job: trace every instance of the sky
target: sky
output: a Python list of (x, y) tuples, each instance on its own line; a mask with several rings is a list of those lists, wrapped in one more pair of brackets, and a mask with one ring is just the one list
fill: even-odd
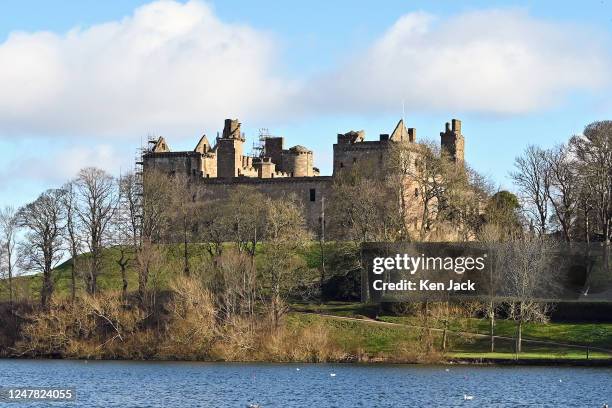
[(549, 147), (581, 132), (590, 121), (612, 119), (612, 5), (606, 0), (576, 2), (530, 1), (315, 1), (289, 2), (224, 0), (219, 2), (191, 1), (4, 0), (0, 17), (0, 205), (23, 205), (48, 188), (58, 187), (86, 166), (100, 167), (115, 175), (132, 170), (136, 151), (149, 136), (163, 135), (173, 150), (191, 150), (204, 132), (212, 141), (226, 118), (240, 118), (247, 137), (247, 152), (261, 127), (285, 138), (288, 145), (302, 144), (314, 150), (316, 164), (325, 175), (331, 173), (332, 147), (338, 133), (364, 129), (369, 140), (392, 131), (400, 117), (417, 130), (417, 139), (437, 140), (446, 120), (462, 119), (467, 162), (501, 188), (512, 189), (509, 175), (515, 158), (529, 143)]

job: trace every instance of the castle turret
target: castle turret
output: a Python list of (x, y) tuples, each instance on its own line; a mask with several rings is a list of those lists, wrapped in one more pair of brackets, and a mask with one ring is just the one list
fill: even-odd
[(287, 173), (291, 177), (309, 177), (314, 175), (313, 166), (313, 152), (303, 146), (298, 145), (282, 152), (282, 170)]
[(451, 123), (445, 123), (445, 132), (440, 132), (442, 150), (447, 153), (452, 160), (458, 163), (463, 163), (464, 159), (464, 138), (461, 132), (461, 121), (457, 119), (452, 119)]
[(229, 178), (238, 176), (242, 167), (243, 145), (245, 140), (240, 130), (241, 123), (237, 120), (227, 119), (226, 118), (222, 135), (217, 141), (217, 177)]

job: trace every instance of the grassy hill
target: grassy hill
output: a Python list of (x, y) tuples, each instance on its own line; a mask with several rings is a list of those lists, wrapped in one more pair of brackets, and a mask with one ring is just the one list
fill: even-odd
[[(312, 303), (294, 304), (286, 320), (289, 327), (301, 328), (316, 325), (322, 325), (327, 328), (335, 342), (353, 354), (362, 354), (360, 358), (405, 361), (418, 360), (420, 349), (427, 342), (440, 348), (442, 337), (441, 327), (434, 327), (432, 331), (415, 328), (421, 324), (416, 318), (381, 313), (375, 306), (343, 302), (330, 302), (322, 304)], [(532, 343), (528, 340), (565, 343), (610, 349), (612, 345), (612, 324), (588, 323), (558, 323), (540, 324), (530, 323), (525, 325), (524, 332), (525, 344), (521, 358), (586, 359), (586, 350), (574, 347), (548, 344)], [(489, 339), (485, 336), (471, 336), (488, 333), (488, 321), (473, 318), (452, 322), (448, 339), (447, 356), (462, 358), (484, 358), (507, 359), (514, 358), (514, 342), (510, 339), (497, 339), (497, 353), (489, 353)], [(101, 291), (119, 291), (122, 285), (120, 269), (116, 261), (121, 257), (118, 249), (109, 248), (103, 252), (103, 269), (97, 280)], [(182, 251), (180, 246), (167, 245), (163, 248), (166, 264), (153, 279), (156, 288), (162, 290), (168, 287), (172, 270), (182, 270)], [(16, 298), (36, 302), (41, 288), (41, 275), (15, 277), (14, 283)], [(71, 274), (71, 260), (57, 266), (54, 271), (55, 297), (66, 297), (70, 296)], [(190, 246), (190, 268), (194, 272), (203, 266), (208, 255), (201, 245), (195, 244)], [(314, 244), (301, 254), (307, 266), (316, 270), (320, 257), (318, 245)], [(513, 322), (498, 320), (496, 335), (513, 338), (515, 328)], [(128, 290), (133, 291), (137, 288), (137, 274), (133, 267), (127, 267)], [(9, 299), (5, 281), (0, 286), (0, 301)], [(611, 358), (607, 353), (589, 351), (589, 358)], [(84, 291), (84, 284), (81, 276), (76, 276), (77, 290)], [(77, 257), (77, 264), (84, 265), (90, 256), (85, 254)], [(376, 316), (378, 321), (373, 321), (366, 316)], [(352, 319), (344, 320), (335, 317), (347, 317)]]
[[(99, 289), (103, 291), (112, 290), (121, 290), (122, 284), (120, 268), (117, 262), (120, 258), (120, 251), (116, 248), (107, 248), (103, 250), (102, 270), (97, 279)], [(174, 270), (183, 270), (183, 245), (164, 245), (162, 249), (165, 266), (161, 269), (157, 275), (151, 277), (157, 289), (166, 289)], [(41, 274), (14, 277), (14, 285), (17, 299), (36, 300), (40, 293), (42, 283)], [(71, 260), (67, 260), (55, 267), (53, 274), (54, 286), (54, 296), (69, 296), (71, 285)], [(209, 256), (203, 244), (189, 244), (189, 262), (191, 271), (196, 271), (203, 267)], [(308, 268), (314, 269), (318, 268), (320, 260), (320, 248), (318, 243), (313, 243), (300, 254)], [(136, 290), (138, 283), (137, 273), (133, 266), (131, 261), (127, 269), (128, 291)], [(7, 282), (0, 281), (0, 301), (6, 301), (9, 297)], [(78, 269), (82, 269), (89, 258), (90, 254), (81, 254), (77, 258)], [(77, 292), (85, 290), (83, 276), (76, 276), (76, 282)], [(328, 247), (333, 247), (334, 243), (327, 243)], [(261, 245), (258, 245), (258, 252), (261, 252)]]

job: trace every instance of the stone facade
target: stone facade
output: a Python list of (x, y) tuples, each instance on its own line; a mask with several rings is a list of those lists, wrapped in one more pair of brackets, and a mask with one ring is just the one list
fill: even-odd
[[(203, 190), (209, 198), (222, 199), (236, 186), (249, 185), (268, 196), (278, 198), (292, 193), (301, 201), (309, 227), (315, 231), (319, 230), (323, 196), (330, 198), (334, 177), (357, 166), (376, 177), (386, 168), (385, 164), (393, 143), (416, 143), (416, 129), (406, 127), (403, 120), (399, 121), (391, 134), (381, 134), (378, 141), (365, 141), (365, 131), (352, 131), (337, 135), (337, 142), (333, 146), (333, 175), (320, 177), (318, 169), (314, 165), (314, 153), (300, 144), (285, 150), (283, 137), (266, 136), (262, 140), (261, 154), (250, 156), (244, 154), (245, 137), (238, 120), (226, 119), (223, 131), (213, 147), (204, 134), (193, 151), (171, 152), (164, 138), (160, 137), (143, 156), (144, 171), (155, 169), (172, 175), (184, 174), (205, 186)], [(440, 133), (442, 149), (448, 153), (454, 161), (464, 162), (464, 138), (461, 132), (461, 122), (453, 118), (452, 125), (447, 122), (445, 132)]]

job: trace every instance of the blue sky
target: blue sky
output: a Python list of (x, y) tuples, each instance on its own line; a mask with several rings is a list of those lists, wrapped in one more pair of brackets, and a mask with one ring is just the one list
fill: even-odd
[(135, 150), (148, 134), (163, 134), (173, 149), (192, 149), (202, 131), (214, 138), (225, 117), (239, 117), (250, 140), (261, 126), (286, 137), (288, 144), (303, 144), (315, 149), (315, 161), (325, 174), (331, 171), (332, 144), (338, 132), (364, 128), (369, 139), (391, 131), (401, 116), (404, 102), (407, 125), (417, 128), (417, 137), (435, 139), (447, 120), (455, 117), (463, 120), (467, 161), (502, 187), (511, 187), (507, 177), (515, 157), (529, 142), (547, 146), (566, 140), (593, 120), (611, 119), (612, 11), (609, 1), (563, 2), (442, 1), (402, 2), (398, 1), (276, 2), (224, 1), (220, 2), (66, 1), (7, 1), (3, 2), (0, 19), (0, 204), (22, 205), (46, 188), (57, 186), (69, 178), (83, 165), (94, 164), (116, 174), (131, 167)]

